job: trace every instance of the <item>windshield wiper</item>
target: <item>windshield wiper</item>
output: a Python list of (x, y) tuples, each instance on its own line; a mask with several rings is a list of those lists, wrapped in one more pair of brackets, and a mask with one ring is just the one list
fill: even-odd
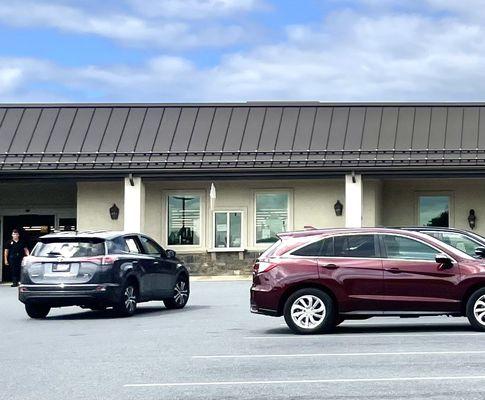
[(61, 254), (60, 252), (52, 251), (50, 252), (48, 252), (47, 255), (58, 256), (62, 255)]

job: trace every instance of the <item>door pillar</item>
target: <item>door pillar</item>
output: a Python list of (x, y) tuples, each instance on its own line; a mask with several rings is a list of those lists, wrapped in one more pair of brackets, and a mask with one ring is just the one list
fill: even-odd
[(124, 183), (124, 230), (132, 232), (143, 232), (144, 228), (144, 219), (145, 191), (145, 187), (141, 177), (130, 177), (132, 176), (125, 178)]
[(345, 177), (345, 205), (344, 209), (345, 213), (345, 226), (351, 228), (358, 228), (362, 226), (362, 197), (363, 192), (362, 187), (362, 179), (361, 175), (351, 174), (347, 174)]

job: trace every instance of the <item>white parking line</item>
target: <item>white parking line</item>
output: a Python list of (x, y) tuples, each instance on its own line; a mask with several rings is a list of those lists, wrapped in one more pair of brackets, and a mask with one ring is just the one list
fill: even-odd
[(203, 382), (189, 382), (167, 383), (156, 383), (134, 384), (125, 384), (124, 387), (179, 387), (202, 386), (226, 386), (257, 385), (300, 384), (315, 384), (338, 383), (345, 383), (390, 382), (427, 381), (452, 381), (463, 380), (467, 381), (472, 380), (485, 380), (485, 375), (479, 376), (452, 376), (430, 377), (407, 377), (385, 378), (360, 378), (338, 379), (323, 379), (301, 380), (279, 380), (257, 381), (225, 381)]
[(266, 358), (299, 358), (322, 357), (359, 357), (366, 356), (364, 357), (375, 356), (401, 356), (424, 355), (462, 355), (485, 354), (485, 350), (479, 350), (477, 351), (424, 351), (402, 352), (377, 352), (369, 353), (371, 352), (361, 353), (318, 353), (296, 354), (262, 354), (240, 355), (208, 355), (192, 356), (193, 359), (221, 359)]
[(313, 338), (313, 339), (328, 338), (354, 338), (359, 339), (363, 337), (417, 337), (456, 336), (485, 336), (485, 333), (440, 333), (418, 334), (411, 333), (409, 334), (372, 334), (358, 333), (336, 334), (314, 335), (281, 335), (277, 336), (273, 335), (263, 336), (252, 336), (244, 337), (244, 339), (251, 340), (281, 339), (299, 339), (304, 338), (308, 339)]

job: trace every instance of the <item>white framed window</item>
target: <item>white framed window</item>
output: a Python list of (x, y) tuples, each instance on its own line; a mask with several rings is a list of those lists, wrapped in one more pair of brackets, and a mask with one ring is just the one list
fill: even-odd
[(171, 191), (166, 194), (165, 200), (166, 208), (166, 218), (165, 222), (166, 230), (166, 247), (182, 250), (187, 249), (201, 248), (204, 244), (204, 217), (205, 197), (203, 192), (193, 191), (195, 192), (177, 192)]
[(291, 192), (288, 190), (265, 190), (254, 192), (254, 240), (256, 247), (265, 247), (269, 244), (276, 242), (278, 233), (287, 231), (292, 229), (291, 210), (290, 204), (291, 202)]
[(427, 226), (448, 227), (453, 226), (452, 219), (453, 197), (451, 192), (420, 192), (416, 194), (417, 218), (417, 224), (420, 226)]
[(245, 247), (245, 212), (242, 210), (217, 210), (213, 212), (213, 251), (243, 251)]

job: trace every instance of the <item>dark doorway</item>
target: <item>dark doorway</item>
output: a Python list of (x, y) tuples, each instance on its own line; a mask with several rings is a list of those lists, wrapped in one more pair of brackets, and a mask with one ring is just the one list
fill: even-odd
[[(54, 230), (55, 224), (55, 215), (44, 215), (26, 214), (28, 215), (8, 216), (3, 216), (3, 235), (2, 242), (4, 246), (6, 242), (11, 239), (11, 234), (13, 229), (18, 229), (20, 234), (21, 239), (25, 241), (30, 251), (37, 242), (39, 237)], [(11, 281), (11, 273), (10, 268), (4, 265), (4, 258), (2, 253), (2, 281)]]

